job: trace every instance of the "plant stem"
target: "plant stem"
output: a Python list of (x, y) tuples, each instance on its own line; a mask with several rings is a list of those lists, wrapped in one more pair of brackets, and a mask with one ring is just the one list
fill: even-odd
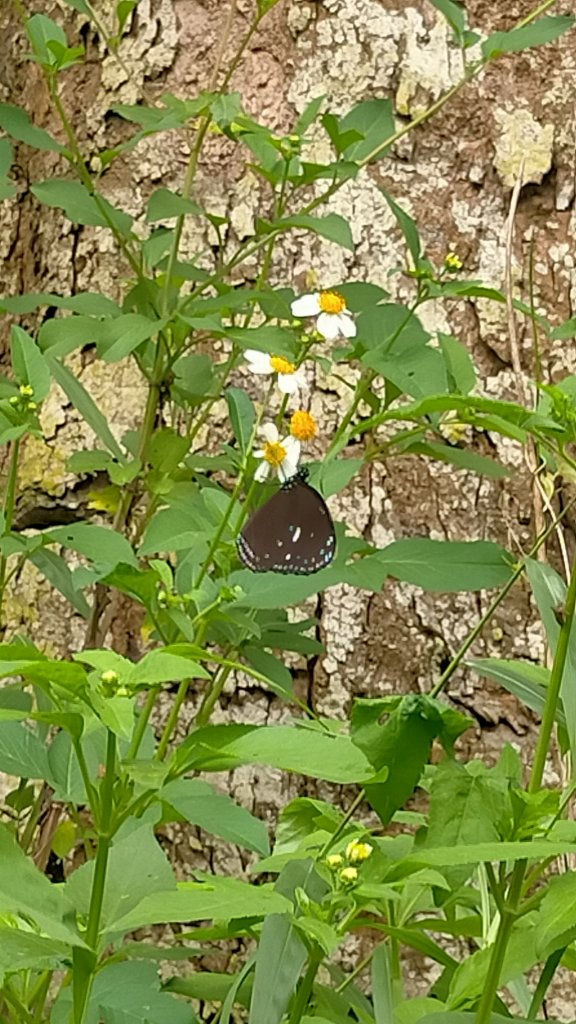
[(528, 789), (530, 793), (535, 793), (540, 789), (552, 734), (568, 652), (576, 605), (576, 558), (573, 563), (566, 599), (562, 615), (562, 624), (559, 635), (549, 681), (546, 691), (546, 700), (535, 753)]
[[(11, 445), (10, 458), (6, 488), (3, 505), (4, 529), (4, 534), (9, 534), (13, 521), (17, 487), (18, 465), (20, 446), (20, 440), (16, 439)], [(1, 621), (3, 601), (7, 581), (6, 577), (8, 557), (3, 554), (0, 558), (0, 621)]]
[[(549, 682), (546, 692), (546, 701), (528, 788), (529, 793), (536, 793), (540, 789), (549, 748), (567, 657), (571, 632), (576, 606), (576, 559), (573, 565), (565, 604), (562, 624), (557, 644)], [(494, 945), (482, 996), (478, 1009), (475, 1024), (489, 1024), (495, 997), (497, 993), (501, 971), (513, 926), (518, 910), (518, 906), (528, 862), (523, 860), (517, 862), (513, 872), (508, 899), (501, 916), (500, 925)]]
[(300, 1024), (309, 1002), (314, 982), (319, 968), (323, 958), (321, 953), (316, 948), (311, 955), (306, 972), (298, 988), (292, 1009), (289, 1019), (289, 1024)]
[(112, 838), (111, 828), (113, 811), (113, 791), (115, 779), (116, 757), (116, 738), (113, 732), (108, 730), (105, 774), (102, 787), (101, 804), (98, 825), (99, 836), (86, 933), (86, 943), (91, 949), (96, 950), (98, 941), (110, 845)]
[(212, 684), (205, 694), (195, 720), (196, 727), (199, 727), (208, 724), (211, 714), (220, 698), (225, 685), (231, 673), (232, 669), (228, 666), (221, 666), (220, 671), (216, 674)]
[(145, 702), (141, 709), (127, 755), (127, 760), (132, 760), (136, 758), (155, 704), (158, 691), (155, 687), (148, 691)]
[(116, 762), (116, 738), (113, 732), (108, 729), (105, 772), (101, 792), (99, 813), (97, 817), (98, 844), (94, 867), (85, 941), (88, 949), (77, 948), (73, 952), (72, 982), (73, 990), (73, 1024), (84, 1024), (89, 998), (98, 961), (98, 947), (109, 855), (112, 837), (113, 802)]
[(509, 592), (514, 584), (524, 572), (527, 559), (532, 557), (556, 528), (576, 500), (572, 499), (544, 532), (536, 540), (528, 554), (516, 568), (512, 575), (493, 600), (485, 613), (467, 637), (455, 655), (430, 692), (431, 697), (438, 696), (458, 667), (469, 649), (481, 633), (485, 626)]

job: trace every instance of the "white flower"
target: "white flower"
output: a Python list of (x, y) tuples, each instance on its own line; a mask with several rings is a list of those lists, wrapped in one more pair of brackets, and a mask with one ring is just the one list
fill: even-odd
[(255, 473), (255, 479), (260, 482), (264, 481), (268, 476), (271, 470), (275, 470), (280, 480), (284, 483), (297, 473), (301, 446), (299, 441), (290, 435), (280, 440), (278, 430), (274, 424), (264, 424), (260, 431), (265, 440), (264, 447), (254, 450), (254, 456), (262, 460)]
[(356, 337), (356, 325), (347, 309), (345, 299), (337, 291), (322, 291), (301, 296), (291, 304), (291, 312), (296, 317), (317, 316), (316, 329), (326, 340), (333, 341), (339, 337), (352, 338)]
[(248, 349), (244, 354), (249, 364), (250, 371), (255, 374), (264, 375), (278, 374), (278, 386), (280, 391), (286, 394), (293, 394), (297, 389), (306, 387), (304, 373), (288, 360), (281, 356), (276, 356), (256, 350)]

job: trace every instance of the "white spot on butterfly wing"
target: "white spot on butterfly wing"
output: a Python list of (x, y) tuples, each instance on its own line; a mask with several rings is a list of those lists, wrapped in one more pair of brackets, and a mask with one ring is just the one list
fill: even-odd
[(299, 525), (295, 530), (293, 535), (292, 538), (292, 542), (295, 543), (297, 542), (301, 535), (301, 528)]

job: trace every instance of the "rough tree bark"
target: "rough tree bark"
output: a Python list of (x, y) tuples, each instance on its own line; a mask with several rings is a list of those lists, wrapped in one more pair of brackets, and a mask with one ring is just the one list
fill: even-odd
[[(392, 154), (339, 191), (330, 207), (349, 218), (357, 247), (354, 255), (316, 238), (290, 236), (278, 249), (273, 279), (302, 288), (311, 269), (323, 287), (342, 280), (371, 280), (406, 298), (408, 284), (389, 271), (403, 262), (403, 242), (378, 187), (383, 184), (416, 218), (430, 256), (441, 261), (450, 249), (459, 253), (469, 274), (503, 288), (505, 223), (521, 152), (525, 157), (524, 179), (517, 215), (514, 273), (517, 289), (526, 294), (529, 245), (534, 234), (536, 303), (560, 322), (573, 314), (576, 295), (574, 261), (575, 37), (573, 32), (551, 46), (502, 59), (460, 93), (434, 119), (398, 143)], [(310, 98), (323, 93), (336, 113), (369, 96), (391, 96), (400, 124), (428, 105), (462, 76), (461, 60), (442, 16), (425, 0), (280, 0), (255, 38), (233, 80), (249, 111), (282, 133)], [(299, 685), (320, 713), (345, 715), (353, 696), (427, 689), (485, 607), (485, 595), (437, 596), (390, 581), (379, 595), (367, 595), (342, 586), (325, 593), (316, 604), (327, 655), (293, 667)], [(70, 33), (81, 31), (88, 61), (65, 75), (64, 101), (87, 153), (118, 141), (124, 128), (110, 106), (169, 91), (188, 97), (207, 83), (226, 6), (219, 0), (141, 0), (121, 48), (125, 68), (103, 50), (98, 33), (63, 5), (34, 0), (34, 9), (66, 17)], [(420, 459), (370, 465), (333, 504), (334, 513), (378, 545), (402, 536), (423, 535), (449, 539), (490, 538), (518, 551), (533, 535), (530, 479), (518, 447), (484, 434), (474, 439), (479, 451), (494, 451), (514, 470), (510, 482), (495, 482)], [(17, 161), (20, 197), (0, 208), (0, 292), (101, 290), (115, 297), (126, 270), (106, 235), (98, 229), (76, 227), (35, 202), (27, 186), (53, 173), (58, 158), (19, 147)], [(85, 506), (87, 487), (65, 470), (68, 452), (91, 443), (90, 433), (56, 388), (41, 414), (46, 440), (26, 444), (18, 511), (21, 525), (42, 525)], [(481, 371), (483, 392), (493, 396), (516, 397), (518, 384), (512, 365), (505, 311), (493, 303), (472, 300), (426, 307), (425, 326), (451, 331), (468, 345)], [(450, 696), (474, 716), (479, 728), (466, 737), (468, 749), (491, 758), (507, 740), (526, 753), (532, 744), (533, 717), (508, 695), (463, 671), (450, 687)], [(184, 139), (150, 137), (102, 177), (104, 194), (134, 215), (141, 215), (143, 200), (157, 184), (178, 188), (189, 151)], [(198, 195), (214, 212), (231, 212), (235, 238), (249, 237), (262, 197), (260, 184), (238, 164), (227, 139), (208, 139), (198, 178)], [(23, 630), (62, 654), (81, 645), (84, 625), (27, 567), (8, 603), (10, 631)], [(58, 134), (38, 68), (21, 60), (26, 48), (15, 11), (3, 0), (0, 16), (0, 101), (23, 103), (37, 123)], [(477, 647), (478, 653), (542, 660), (545, 646), (527, 592), (518, 586), (500, 610)], [(76, 362), (83, 381), (107, 412), (118, 435), (134, 425), (145, 387), (130, 364), (115, 365), (113, 384), (88, 350)], [(243, 769), (224, 781), (255, 812), (273, 820), (276, 808), (307, 785), (263, 769)], [(221, 715), (229, 720), (275, 721), (287, 714), (277, 700), (242, 678), (226, 692)], [(469, 23), (487, 32), (508, 27), (532, 9), (531, 0), (468, 0)], [(311, 406), (329, 438), (345, 396), (341, 382), (312, 381)], [(202, 843), (180, 836), (180, 858), (240, 872), (243, 866), (223, 845)], [(576, 369), (573, 343), (561, 342), (543, 353), (544, 375), (551, 380)], [(127, 609), (108, 638), (118, 649), (136, 653), (141, 644), (137, 622)], [(520, 323), (520, 357), (526, 373), (533, 369), (529, 329)], [(245, 30), (254, 0), (239, 0), (233, 39)], [(549, 1012), (573, 1016), (569, 992), (559, 990)], [(203, 242), (197, 227), (188, 229), (184, 242), (190, 253)], [(255, 266), (246, 262), (235, 271), (237, 280), (254, 280)], [(573, 13), (572, 0), (558, 0), (553, 13)], [(96, 0), (104, 20), (112, 14), (112, 3)]]

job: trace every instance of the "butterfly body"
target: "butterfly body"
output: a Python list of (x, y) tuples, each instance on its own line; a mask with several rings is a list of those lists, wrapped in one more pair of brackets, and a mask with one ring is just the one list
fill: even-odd
[(253, 514), (238, 538), (238, 549), (241, 560), (253, 572), (273, 572), (285, 574), (309, 575), (323, 569), (332, 561), (335, 551), (335, 536), (334, 527), (328, 508), (321, 495), (306, 483), (306, 474), (300, 471), (297, 475), (288, 480), (276, 494)]

